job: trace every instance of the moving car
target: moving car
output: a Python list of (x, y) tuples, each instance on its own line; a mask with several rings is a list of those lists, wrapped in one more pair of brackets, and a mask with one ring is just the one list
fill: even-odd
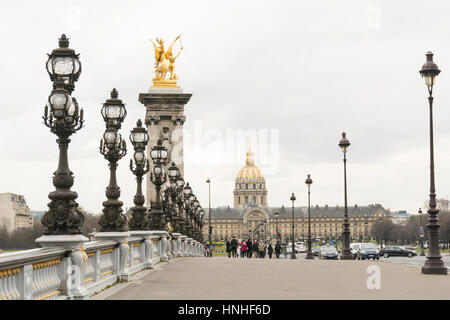
[(320, 248), (319, 246), (315, 246), (317, 247), (312, 247), (312, 248), (311, 250), (314, 256), (319, 256)]
[(414, 246), (410, 245), (405, 245), (400, 247), (403, 249), (415, 251), (414, 248), (415, 250)]
[(334, 246), (324, 246), (320, 247), (319, 255), (319, 259), (338, 259), (339, 255), (338, 252)]
[(410, 258), (417, 255), (417, 254), (414, 250), (404, 249), (402, 247), (398, 246), (388, 246), (380, 250), (380, 255), (384, 257), (385, 258), (387, 258), (391, 256), (406, 256)]
[(377, 261), (380, 257), (379, 251), (374, 243), (361, 243), (358, 250), (357, 251), (357, 255), (356, 259), (361, 260), (369, 259), (372, 258), (373, 260), (377, 259)]

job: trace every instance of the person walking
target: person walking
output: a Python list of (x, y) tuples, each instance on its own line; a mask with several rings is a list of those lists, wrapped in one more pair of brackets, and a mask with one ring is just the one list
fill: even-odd
[(253, 247), (254, 257), (256, 258), (258, 257), (259, 251), (258, 244), (256, 240), (255, 239), (253, 243)]
[(251, 258), (252, 254), (252, 243), (250, 238), (249, 238), (246, 243), (247, 251), (247, 258)]
[(269, 259), (272, 259), (273, 249), (272, 245), (273, 244), (269, 243), (267, 251), (268, 251)]
[(226, 251), (228, 255), (228, 258), (232, 257), (231, 256), (231, 245), (230, 241), (227, 240), (226, 245)]
[(264, 255), (265, 245), (263, 241), (260, 241), (259, 246), (258, 244), (259, 258), (263, 259), (261, 258), (264, 258)]
[(244, 258), (247, 254), (247, 243), (244, 241), (242, 241), (241, 244), (241, 258)]
[(279, 259), (281, 252), (281, 244), (279, 240), (278, 240), (275, 246), (275, 254), (277, 259)]
[(236, 258), (237, 256), (237, 248), (238, 244), (237, 239), (233, 236), (230, 244), (231, 248), (231, 253), (233, 258)]

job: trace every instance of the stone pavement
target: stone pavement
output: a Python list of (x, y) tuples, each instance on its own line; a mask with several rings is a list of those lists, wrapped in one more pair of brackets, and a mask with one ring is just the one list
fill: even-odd
[[(283, 300), (296, 299), (450, 299), (450, 276), (430, 275), (421, 275), (420, 267), (379, 261), (347, 261), (305, 260), (302, 254), (297, 260), (281, 259), (231, 259), (224, 257), (202, 258), (179, 258), (173, 262), (157, 265), (155, 270), (142, 271), (134, 276), (132, 282), (119, 284), (93, 297), (93, 299), (173, 299), (177, 300), (194, 299), (279, 299)], [(380, 271), (380, 289), (368, 289), (367, 280), (372, 274), (367, 273), (367, 268), (373, 265), (378, 266)]]

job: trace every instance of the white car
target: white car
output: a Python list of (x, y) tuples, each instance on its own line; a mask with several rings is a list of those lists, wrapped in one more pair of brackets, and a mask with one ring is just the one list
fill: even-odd
[(358, 250), (360, 249), (361, 243), (351, 243), (350, 246), (351, 252), (354, 258), (355, 260), (358, 254)]
[(303, 242), (297, 242), (295, 244), (296, 246), (296, 250), (300, 253), (304, 253), (308, 250), (307, 249), (304, 244)]

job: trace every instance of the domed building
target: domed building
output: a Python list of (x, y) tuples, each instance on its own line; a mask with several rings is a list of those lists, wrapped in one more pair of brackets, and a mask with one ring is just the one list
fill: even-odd
[[(292, 236), (292, 206), (269, 207), (267, 198), (268, 192), (265, 178), (260, 169), (255, 164), (253, 152), (249, 150), (246, 154), (245, 166), (237, 173), (233, 194), (234, 198), (234, 206), (220, 206), (216, 208), (211, 208), (211, 213), (206, 207), (203, 228), (204, 238), (208, 240), (208, 228), (211, 215), (212, 241), (218, 241), (229, 240), (234, 236), (240, 240), (249, 238), (266, 240), (279, 238), (284, 239)], [(314, 238), (331, 239), (340, 239), (342, 232), (342, 226), (344, 219), (344, 206), (330, 207), (326, 205), (321, 208), (317, 205), (311, 207), (311, 233)], [(349, 207), (348, 210), (350, 226), (351, 238), (356, 239), (367, 239), (372, 225), (381, 219), (390, 218), (391, 214), (379, 204), (374, 205)], [(294, 217), (295, 239), (306, 239), (308, 226), (308, 207), (294, 207)]]

